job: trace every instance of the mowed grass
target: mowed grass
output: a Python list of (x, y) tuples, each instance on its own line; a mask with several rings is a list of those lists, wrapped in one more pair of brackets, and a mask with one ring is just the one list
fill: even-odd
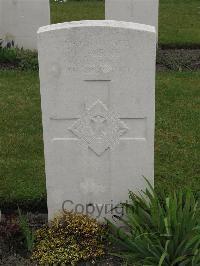
[(51, 23), (58, 23), (67, 21), (86, 20), (93, 20), (104, 19), (105, 15), (105, 12), (104, 1), (93, 0), (89, 0), (77, 1), (69, 0), (65, 3), (58, 3), (53, 0), (51, 0)]
[(155, 151), (155, 165), (156, 187), (160, 190), (164, 189), (168, 191), (174, 189), (185, 188), (189, 188), (195, 191), (200, 191), (200, 108), (200, 72), (184, 73), (173, 72), (169, 73), (164, 72), (157, 75), (156, 102), (156, 128)]
[(159, 44), (166, 45), (171, 45), (184, 47), (184, 46), (188, 47), (193, 46), (200, 46), (200, 0), (160, 0), (159, 28)]
[[(200, 0), (160, 0), (159, 29), (159, 44), (178, 47), (191, 46), (200, 46)], [(77, 1), (69, 0), (65, 3), (57, 3), (52, 0), (51, 3), (51, 22), (56, 23), (68, 21), (80, 20), (89, 19), (105, 19), (105, 6), (104, 1), (91, 0), (87, 0)]]
[[(41, 115), (38, 72), (32, 72), (6, 71), (0, 71), (0, 119), (1, 123), (0, 130), (0, 207), (22, 203), (26, 206), (28, 204), (34, 204), (42, 199), (45, 203), (45, 178), (43, 148)], [(172, 72), (170, 73), (158, 73), (157, 78), (156, 101), (156, 133), (155, 156), (155, 180), (156, 188), (168, 191), (172, 189), (187, 187), (196, 191), (200, 191), (200, 166), (199, 162), (200, 154), (199, 140), (200, 130), (200, 118), (199, 114), (200, 102), (200, 73), (178, 73)]]
[(45, 197), (45, 184), (43, 146), (40, 105), (39, 80), (37, 72), (30, 72), (32, 73), (13, 71), (2, 71), (0, 74), (0, 117), (1, 124), (0, 129), (0, 206), (6, 202), (10, 202), (13, 204), (24, 202), (28, 204), (29, 200), (33, 202)]

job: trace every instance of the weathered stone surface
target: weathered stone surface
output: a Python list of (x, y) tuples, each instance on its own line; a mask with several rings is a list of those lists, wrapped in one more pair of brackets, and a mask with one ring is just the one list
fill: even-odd
[(40, 82), (42, 106), (43, 128), (46, 168), (46, 180), (48, 200), (49, 219), (51, 219), (57, 211), (62, 209), (63, 201), (65, 209), (74, 209), (79, 212), (85, 210), (91, 214), (95, 208), (94, 215), (103, 217), (110, 208), (121, 201), (125, 201), (128, 196), (128, 190), (138, 191), (145, 188), (146, 184), (142, 176), (148, 177), (153, 184), (154, 173), (154, 113), (156, 36), (154, 27), (126, 22), (108, 21), (81, 21), (47, 26), (41, 28), (38, 32), (38, 44), (40, 71)]
[(15, 46), (22, 47), (26, 49), (37, 49), (37, 31), (39, 27), (50, 24), (50, 11), (49, 0), (0, 0), (0, 37), (3, 41), (4, 46), (13, 42)]
[(105, 15), (106, 19), (112, 19), (122, 21), (127, 21), (144, 24), (155, 26), (157, 33), (158, 31), (158, 18), (159, 0), (105, 0)]

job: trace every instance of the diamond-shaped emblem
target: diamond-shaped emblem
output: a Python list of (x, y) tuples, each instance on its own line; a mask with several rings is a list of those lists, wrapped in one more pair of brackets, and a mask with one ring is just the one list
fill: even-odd
[(104, 153), (108, 148), (112, 149), (118, 142), (119, 144), (120, 137), (128, 131), (128, 128), (126, 124), (118, 118), (117, 114), (110, 110), (98, 99), (88, 110), (87, 108), (84, 113), (72, 126), (69, 130), (71, 131), (88, 145), (88, 147), (94, 151), (99, 156)]

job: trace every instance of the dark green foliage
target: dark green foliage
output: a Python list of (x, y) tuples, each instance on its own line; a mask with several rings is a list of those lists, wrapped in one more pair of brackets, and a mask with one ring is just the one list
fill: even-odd
[(121, 250), (115, 255), (125, 259), (132, 265), (140, 265), (151, 266), (155, 265), (164, 266), (185, 266), (200, 265), (200, 208), (199, 203), (195, 198), (191, 191), (183, 192), (182, 191), (171, 193), (167, 196), (158, 197), (158, 196), (150, 185), (150, 189), (148, 189), (139, 196), (131, 192), (130, 193), (130, 202), (124, 205), (126, 209), (126, 216), (120, 220), (124, 226), (119, 229), (113, 224), (109, 223), (112, 231), (111, 238), (115, 244), (117, 243)]
[(0, 47), (0, 63), (14, 63), (12, 64), (16, 63), (16, 50), (14, 49), (4, 48)]
[(37, 70), (39, 69), (38, 64), (38, 58), (37, 53), (29, 50), (21, 50), (17, 49), (16, 52), (16, 57), (18, 61), (18, 67), (23, 70)]
[(12, 48), (4, 48), (0, 47), (0, 62), (1, 68), (17, 68), (21, 70), (38, 70), (38, 63), (37, 52), (16, 48), (10, 47)]
[(19, 221), (19, 225), (21, 232), (23, 236), (25, 245), (28, 251), (31, 252), (33, 248), (34, 240), (35, 239), (33, 230), (30, 228), (27, 217), (21, 213), (20, 209), (18, 208)]

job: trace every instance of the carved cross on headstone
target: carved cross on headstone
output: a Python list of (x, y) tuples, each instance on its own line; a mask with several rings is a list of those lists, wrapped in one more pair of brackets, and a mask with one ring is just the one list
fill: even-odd
[[(146, 119), (144, 117), (126, 118), (121, 117), (113, 110), (107, 107), (100, 99), (96, 99), (91, 106), (85, 108), (83, 114), (78, 114), (78, 118), (72, 117), (70, 119), (64, 118), (60, 119), (51, 117), (52, 120), (58, 120), (73, 121), (75, 122), (66, 129), (72, 132), (75, 137), (83, 143), (87, 145), (97, 156), (101, 156), (105, 151), (114, 149), (115, 146), (121, 141), (127, 141), (134, 140), (145, 141), (146, 122), (145, 124)], [(91, 87), (95, 84), (100, 83), (101, 88), (106, 87), (107, 83), (112, 81), (108, 76), (112, 68), (109, 68), (109, 71), (105, 74), (103, 70), (97, 75), (87, 75), (87, 78), (84, 79), (84, 82), (90, 82), (89, 87)], [(55, 138), (54, 140), (60, 141), (58, 140), (67, 141), (74, 140), (74, 138), (65, 137), (67, 138)], [(129, 138), (125, 135), (130, 131)], [(108, 95), (110, 95), (110, 91), (108, 88)], [(127, 125), (126, 121), (129, 121), (129, 125)], [(134, 132), (137, 132), (135, 136), (134, 137)], [(138, 131), (140, 132), (138, 136)]]
[[(75, 136), (86, 144), (90, 149), (96, 153), (96, 155), (101, 156), (105, 151), (109, 149), (113, 149), (120, 141), (120, 140), (124, 141), (126, 140), (130, 141), (131, 139), (138, 140), (145, 140), (145, 118), (120, 118), (117, 113), (112, 110), (109, 110), (105, 104), (99, 99), (91, 105), (88, 109), (87, 107), (85, 111), (79, 118), (61, 119), (64, 120), (76, 120), (71, 127), (68, 128)], [(141, 135), (131, 136), (128, 137), (124, 136), (128, 131), (134, 132), (134, 129), (137, 133), (139, 128), (131, 128), (126, 124), (125, 120), (129, 120), (130, 127), (136, 127), (140, 126)], [(56, 140), (70, 141), (72, 139), (67, 137), (61, 139), (57, 138), (53, 140)], [(51, 117), (52, 120), (59, 120), (59, 118), (55, 118)]]

